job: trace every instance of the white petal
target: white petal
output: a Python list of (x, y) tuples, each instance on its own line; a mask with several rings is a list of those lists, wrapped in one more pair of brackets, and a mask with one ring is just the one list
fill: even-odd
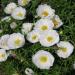
[(27, 34), (27, 40), (32, 43), (37, 43), (39, 41), (39, 37), (40, 35), (37, 30), (34, 30), (32, 31)]
[(6, 53), (5, 49), (0, 49), (0, 62), (6, 61), (8, 56)]
[[(54, 58), (52, 54), (48, 52), (43, 50), (39, 50), (36, 54), (33, 55), (32, 60), (33, 62), (38, 68), (43, 69), (49, 69), (52, 65), (53, 67), (54, 59)], [(43, 56), (47, 57), (47, 58), (46, 62), (42, 63), (40, 61), (40, 57), (42, 57)]]
[(17, 6), (16, 4), (12, 2), (13, 3), (9, 3), (4, 10), (6, 14), (11, 14), (13, 11)]
[(11, 15), (14, 19), (19, 20), (23, 20), (25, 18), (26, 14), (26, 9), (21, 7), (17, 7), (16, 10), (15, 8)]
[(49, 30), (49, 31), (44, 32), (44, 34), (41, 34), (39, 40), (41, 45), (47, 47), (53, 46), (54, 45), (58, 43), (59, 41), (59, 33), (58, 35), (57, 31), (53, 30)]
[(0, 20), (3, 21), (9, 22), (11, 19), (11, 17), (10, 16), (7, 16), (3, 18)]
[(11, 29), (15, 29), (17, 26), (16, 22), (12, 22), (10, 25)]
[(10, 36), (11, 35), (5, 34), (7, 35), (3, 35), (0, 39), (0, 48), (2, 48), (8, 50), (9, 50), (8, 44), (7, 43)]
[(54, 29), (56, 29), (63, 25), (63, 23), (59, 17), (60, 16), (56, 15), (52, 18), (52, 20), (54, 24)]
[(44, 33), (46, 31), (53, 29), (54, 25), (52, 21), (47, 19), (42, 19), (38, 20), (35, 24), (35, 25), (34, 29), (38, 31), (40, 32), (38, 33)]
[[(56, 50), (58, 51), (56, 52), (59, 57), (63, 58), (67, 58), (72, 54), (74, 47), (72, 44), (66, 41), (60, 41), (57, 45), (59, 49), (60, 50)], [(66, 48), (66, 50), (64, 51), (62, 51), (64, 50), (59, 48)]]
[(31, 31), (33, 25), (31, 24), (33, 23), (23, 23), (22, 28), (22, 30), (21, 30), (23, 34), (26, 34)]
[(45, 4), (41, 5), (39, 5), (36, 11), (37, 15), (42, 18), (53, 18), (53, 17), (55, 14), (55, 10), (50, 7), (49, 5)]
[(25, 74), (28, 75), (34, 75), (34, 73), (32, 69), (28, 68), (25, 69)]
[(15, 33), (11, 34), (9, 39), (8, 40), (8, 45), (10, 49), (14, 49), (22, 47), (25, 43), (25, 39), (24, 36), (20, 33)]

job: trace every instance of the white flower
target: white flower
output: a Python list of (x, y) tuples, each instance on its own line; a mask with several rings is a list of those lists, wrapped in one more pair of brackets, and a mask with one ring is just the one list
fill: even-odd
[(11, 35), (5, 34), (7, 35), (3, 35), (0, 39), (0, 48), (4, 49), (9, 50), (8, 44), (7, 43), (10, 36)]
[(51, 30), (44, 32), (44, 34), (41, 34), (39, 40), (41, 45), (47, 47), (52, 46), (58, 43), (59, 41), (59, 34), (54, 30)]
[(28, 75), (34, 75), (34, 73), (32, 69), (30, 68), (26, 68), (25, 70), (25, 74)]
[(11, 15), (14, 19), (19, 20), (23, 20), (25, 18), (26, 14), (26, 9), (21, 7), (17, 7), (16, 10), (15, 8)]
[(64, 41), (60, 41), (57, 45), (59, 49), (60, 50), (56, 50), (58, 51), (56, 52), (59, 57), (63, 58), (67, 58), (72, 54), (74, 47), (71, 43)]
[(20, 33), (15, 33), (11, 34), (9, 39), (8, 40), (8, 45), (10, 49), (14, 49), (22, 47), (25, 43), (25, 39), (24, 36)]
[(59, 17), (60, 16), (56, 15), (52, 18), (52, 20), (54, 24), (54, 28), (59, 28), (62, 24), (63, 26), (63, 23)]
[(27, 40), (32, 43), (35, 43), (39, 41), (39, 35), (38, 31), (34, 30), (32, 31), (27, 34)]
[(49, 30), (53, 29), (54, 25), (52, 21), (47, 19), (42, 19), (38, 20), (35, 24), (35, 25), (34, 29), (40, 32), (41, 33), (42, 33)]
[(50, 69), (51, 66), (53, 66), (54, 60), (54, 58), (52, 54), (46, 51), (42, 50), (38, 51), (34, 56), (33, 54), (32, 61), (38, 68), (43, 69)]
[(13, 3), (10, 3), (6, 6), (4, 10), (6, 14), (11, 14), (13, 11), (17, 6), (16, 4), (12, 2)]
[(17, 26), (16, 22), (12, 22), (10, 25), (11, 29), (15, 29)]
[(31, 0), (18, 0), (18, 4), (22, 6), (24, 6), (28, 4)]
[(31, 24), (33, 23), (24, 23), (22, 26), (22, 30), (21, 30), (23, 34), (26, 34), (31, 31), (33, 25)]
[(3, 18), (0, 20), (3, 21), (9, 22), (11, 19), (11, 17), (10, 16), (7, 16)]
[(8, 56), (6, 53), (5, 49), (0, 49), (0, 62), (6, 61)]
[(55, 10), (50, 7), (49, 5), (45, 4), (41, 5), (39, 5), (36, 11), (37, 15), (42, 18), (53, 18), (53, 17), (55, 14)]

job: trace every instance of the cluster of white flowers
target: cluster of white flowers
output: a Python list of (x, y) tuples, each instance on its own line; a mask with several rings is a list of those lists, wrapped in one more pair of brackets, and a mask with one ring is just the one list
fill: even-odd
[[(52, 46), (57, 45), (58, 49), (56, 52), (57, 55), (62, 58), (67, 58), (72, 54), (74, 47), (70, 42), (64, 41), (60, 41), (59, 32), (58, 34), (57, 30), (54, 29), (56, 29), (63, 25), (63, 23), (59, 17), (59, 16), (55, 14), (55, 10), (51, 8), (52, 7), (46, 4), (41, 4), (41, 6), (40, 4), (36, 10), (37, 16), (41, 18), (40, 19), (34, 23), (27, 23), (27, 22), (22, 24), (22, 28), (21, 30), (22, 34), (20, 33), (14, 33), (10, 35), (8, 34), (4, 35), (1, 37), (0, 38), (0, 61), (2, 61), (6, 60), (8, 55), (6, 54), (5, 50), (15, 49), (18, 48), (22, 47), (25, 43), (25, 40), (24, 35), (26, 35), (26, 38), (29, 42), (34, 44), (35, 43), (39, 42), (42, 46), (47, 47), (48, 47)], [(32, 57), (32, 61), (38, 68), (43, 69), (50, 69), (51, 66), (53, 66), (54, 60), (55, 59), (53, 55), (49, 52), (44, 50), (39, 50), (39, 51), (35, 53)], [(25, 18), (26, 14), (26, 9), (23, 7), (22, 6), (24, 6), (28, 4), (31, 0), (18, 0), (18, 4), (21, 6), (17, 6), (15, 3), (12, 3), (8, 4), (4, 10), (6, 14), (10, 14), (11, 16), (12, 17), (17, 20), (23, 20)], [(13, 21), (10, 25), (10, 26), (13, 30), (16, 26), (17, 28), (17, 24), (14, 22)], [(32, 75), (27, 73), (30, 73), (28, 72), (27, 71), (30, 70), (28, 71), (33, 72), (29, 69), (27, 69), (26, 72), (27, 74), (28, 75)], [(7, 17), (3, 19), (1, 20), (3, 21), (9, 18), (10, 17)]]
[(14, 33), (10, 35), (8, 34), (4, 35), (1, 37), (0, 38), (0, 48), (7, 50), (14, 49), (22, 47), (25, 43), (25, 40), (24, 35), (23, 35), (20, 33)]
[[(72, 44), (69, 42), (64, 41), (60, 41), (60, 38), (58, 33), (57, 30), (54, 29), (56, 29), (63, 25), (63, 23), (57, 14), (56, 16), (55, 14), (55, 10), (50, 7), (49, 5), (45, 4), (41, 5), (39, 5), (36, 11), (38, 17), (42, 18), (40, 19), (34, 23), (34, 26), (32, 31), (27, 34), (27, 37), (26, 37), (29, 42), (34, 43), (40, 42), (41, 45), (45, 47), (49, 47), (55, 45), (57, 45), (58, 49), (56, 52), (57, 55), (62, 58), (68, 58), (72, 53), (74, 48)], [(50, 69), (51, 66), (53, 66), (54, 60), (53, 54), (52, 56), (51, 53), (47, 51), (41, 50), (39, 51), (35, 54), (34, 55), (33, 54), (32, 61), (38, 68), (43, 69)]]
[(19, 20), (23, 20), (25, 17), (26, 13), (26, 9), (20, 6), (18, 6), (13, 2), (11, 3), (10, 3), (6, 6), (4, 10), (6, 14), (10, 14), (14, 19)]
[(0, 38), (0, 49), (1, 47), (0, 52), (0, 62), (6, 60), (8, 55), (7, 56), (6, 50), (16, 49), (21, 47), (25, 44), (25, 40), (24, 35), (23, 35), (20, 33), (14, 33), (10, 35), (8, 34), (4, 35), (1, 37)]

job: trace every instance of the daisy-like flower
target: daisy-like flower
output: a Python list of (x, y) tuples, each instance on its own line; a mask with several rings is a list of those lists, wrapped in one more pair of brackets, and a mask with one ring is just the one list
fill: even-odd
[(10, 25), (11, 30), (12, 29), (15, 29), (17, 26), (16, 22), (12, 22)]
[(56, 30), (51, 30), (44, 32), (44, 34), (41, 34), (39, 40), (41, 45), (47, 47), (52, 46), (58, 43), (59, 41), (59, 35)]
[(11, 35), (5, 34), (7, 35), (3, 35), (0, 39), (0, 48), (4, 49), (9, 50), (8, 44), (7, 43), (10, 36)]
[(47, 51), (42, 50), (38, 51), (34, 56), (33, 54), (32, 61), (38, 68), (43, 69), (50, 69), (51, 66), (53, 66), (54, 60), (54, 58), (52, 54)]
[(54, 27), (55, 29), (58, 28), (63, 25), (63, 23), (59, 17), (60, 16), (56, 15), (52, 18), (53, 24), (54, 22)]
[(11, 18), (10, 16), (7, 16), (1, 19), (2, 23), (3, 21), (10, 22)]
[(27, 40), (32, 43), (35, 43), (39, 41), (39, 34), (37, 30), (34, 30), (32, 31), (27, 34)]
[(59, 57), (63, 58), (67, 58), (72, 54), (74, 47), (71, 43), (64, 41), (60, 41), (57, 45), (59, 49), (60, 50), (56, 50), (58, 51), (56, 52)]
[(28, 75), (34, 75), (34, 73), (32, 69), (30, 68), (26, 68), (25, 70), (25, 74)]
[(19, 20), (23, 20), (25, 17), (26, 13), (26, 9), (21, 7), (17, 7), (16, 10), (15, 8), (11, 15), (14, 19)]
[(35, 25), (34, 29), (40, 32), (41, 33), (42, 33), (49, 30), (53, 29), (54, 25), (52, 21), (47, 19), (42, 19), (38, 20), (35, 24)]
[(0, 62), (6, 61), (8, 56), (5, 50), (6, 49), (0, 49)]
[(14, 33), (12, 34), (11, 34), (9, 39), (8, 40), (8, 45), (10, 49), (14, 49), (22, 47), (25, 43), (25, 40), (24, 35), (23, 35), (20, 33)]
[(6, 14), (11, 14), (13, 11), (17, 6), (16, 4), (12, 2), (13, 3), (10, 3), (6, 6), (4, 10)]
[(41, 5), (39, 5), (36, 11), (37, 15), (42, 18), (53, 18), (53, 17), (55, 14), (55, 10), (50, 7), (49, 5), (45, 4)]
[(24, 6), (28, 4), (31, 0), (18, 0), (18, 4), (22, 6)]
[(31, 24), (33, 23), (24, 23), (22, 26), (22, 30), (21, 30), (23, 34), (26, 34), (31, 31), (33, 25)]

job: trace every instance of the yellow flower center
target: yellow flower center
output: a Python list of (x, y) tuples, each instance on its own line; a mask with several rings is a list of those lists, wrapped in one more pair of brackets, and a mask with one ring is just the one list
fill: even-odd
[(41, 25), (41, 30), (45, 31), (46, 30), (48, 29), (48, 26), (44, 25), (42, 27)]
[(48, 59), (48, 57), (46, 56), (41, 56), (40, 59), (41, 64), (42, 63), (46, 63)]
[(49, 15), (50, 14), (46, 11), (45, 11), (41, 14), (45, 16), (45, 17)]
[(20, 12), (16, 15), (22, 17), (24, 15)]
[(57, 27), (58, 25), (58, 21), (57, 21), (54, 19), (52, 20), (54, 24), (54, 27)]
[(5, 57), (5, 54), (0, 54), (0, 58), (1, 58)]
[(20, 45), (21, 41), (20, 39), (16, 39), (15, 42), (16, 46)]
[(22, 4), (25, 5), (26, 5), (28, 1), (26, 0), (22, 0)]
[(59, 47), (59, 50), (63, 50), (61, 51), (66, 52), (67, 50), (67, 48), (61, 47)]
[(36, 40), (37, 36), (38, 35), (33, 35), (32, 38), (32, 40)]
[(48, 35), (47, 40), (48, 42), (52, 42), (53, 41), (53, 37), (49, 36)]

